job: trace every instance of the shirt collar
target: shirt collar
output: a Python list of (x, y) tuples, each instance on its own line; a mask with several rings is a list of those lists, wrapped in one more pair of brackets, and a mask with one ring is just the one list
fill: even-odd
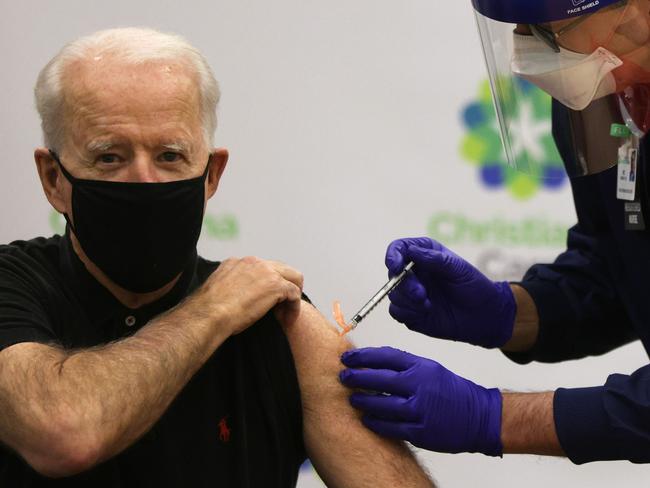
[(171, 290), (156, 301), (135, 309), (131, 309), (124, 305), (90, 274), (74, 250), (70, 237), (70, 229), (66, 226), (66, 231), (59, 244), (59, 251), (60, 265), (65, 281), (86, 311), (87, 315), (94, 324), (128, 315), (138, 316), (138, 328), (154, 317), (175, 306), (196, 286), (198, 257), (195, 249), (179, 279)]

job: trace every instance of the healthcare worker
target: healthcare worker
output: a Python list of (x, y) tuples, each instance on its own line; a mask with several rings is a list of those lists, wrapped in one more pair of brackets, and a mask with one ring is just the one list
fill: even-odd
[[(639, 338), (650, 352), (650, 233), (647, 228), (650, 209), (649, 145), (645, 137), (650, 121), (650, 0), (473, 0), (507, 158), (512, 165), (527, 172), (543, 172), (528, 159), (516, 115), (528, 101), (522, 96), (532, 83), (553, 96), (553, 136), (570, 175), (578, 222), (568, 233), (567, 249), (551, 264), (534, 265), (519, 283), (494, 282), (442, 244), (427, 238), (403, 239), (393, 242), (387, 250), (386, 261), (390, 276), (400, 272), (408, 261), (415, 261), (414, 272), (391, 294), (390, 314), (409, 328), (432, 337), (461, 341), (487, 348), (499, 348), (516, 363), (555, 362), (602, 354)], [(629, 375), (613, 374), (596, 386), (537, 393), (503, 393), (496, 389), (487, 389), (457, 375), (431, 360), (386, 347), (352, 350), (341, 357), (347, 368), (340, 374), (344, 385), (362, 390), (351, 394), (350, 403), (364, 412), (364, 425), (381, 435), (408, 440), (415, 445), (439, 452), (479, 452), (493, 456), (511, 453), (566, 455), (576, 464), (602, 460), (628, 460), (639, 463), (650, 462), (650, 364)]]

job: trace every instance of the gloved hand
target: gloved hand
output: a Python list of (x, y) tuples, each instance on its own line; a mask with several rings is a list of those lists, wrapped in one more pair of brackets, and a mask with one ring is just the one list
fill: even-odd
[(354, 349), (343, 354), (340, 360), (350, 368), (370, 368), (366, 369), (345, 369), (340, 374), (341, 382), (348, 387), (374, 391), (378, 393), (354, 392), (349, 399), (352, 406), (365, 412), (362, 420), (365, 426), (382, 436), (405, 440), (416, 446), (434, 451), (447, 453), (478, 452), (492, 456), (501, 456), (503, 450), (500, 437), (502, 405), (501, 393), (496, 389), (486, 389), (456, 375), (434, 361), (416, 356), (390, 347)]
[(391, 303), (389, 313), (398, 321), (403, 323), (410, 329), (434, 337), (465, 342), (489, 348), (500, 347), (507, 343), (512, 336), (516, 311), (516, 303), (509, 284), (505, 282), (493, 282), (470, 264), (438, 242), (428, 238), (412, 238), (393, 241), (388, 247), (385, 261), (391, 277), (401, 272), (409, 261), (416, 263), (412, 271), (389, 296)]

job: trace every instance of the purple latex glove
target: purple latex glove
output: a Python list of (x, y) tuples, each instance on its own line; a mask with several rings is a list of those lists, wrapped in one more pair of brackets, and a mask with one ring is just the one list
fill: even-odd
[(502, 456), (502, 446), (500, 438), (502, 405), (501, 393), (496, 389), (487, 389), (452, 373), (436, 362), (388, 347), (350, 350), (342, 355), (341, 361), (350, 368), (369, 368), (365, 369), (345, 369), (340, 374), (341, 383), (349, 387), (373, 391), (378, 393), (361, 392), (353, 393), (349, 399), (352, 406), (365, 412), (362, 420), (365, 426), (382, 436), (406, 440), (416, 446), (438, 452), (454, 453), (465, 452), (478, 452), (493, 456)]
[(387, 249), (385, 262), (391, 277), (401, 272), (409, 261), (416, 263), (412, 271), (389, 296), (391, 303), (389, 312), (398, 321), (405, 324), (409, 329), (434, 337), (465, 342), (489, 348), (500, 347), (507, 343), (512, 336), (516, 309), (516, 304), (509, 282), (493, 282), (470, 264), (438, 242), (428, 238), (411, 238), (393, 241)]

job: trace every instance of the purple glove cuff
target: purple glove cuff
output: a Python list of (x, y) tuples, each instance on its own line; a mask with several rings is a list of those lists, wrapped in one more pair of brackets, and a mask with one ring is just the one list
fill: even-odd
[(494, 284), (499, 294), (502, 298), (501, 312), (499, 315), (501, 321), (498, 327), (491, 331), (489, 337), (486, 337), (483, 346), (489, 348), (499, 348), (505, 345), (512, 338), (517, 308), (516, 301), (509, 282), (495, 282)]
[(486, 397), (486, 412), (483, 425), (483, 434), (477, 436), (477, 445), (474, 452), (480, 452), (486, 455), (502, 457), (503, 453), (503, 448), (501, 440), (502, 410), (502, 394), (498, 389), (494, 388), (485, 390)]

